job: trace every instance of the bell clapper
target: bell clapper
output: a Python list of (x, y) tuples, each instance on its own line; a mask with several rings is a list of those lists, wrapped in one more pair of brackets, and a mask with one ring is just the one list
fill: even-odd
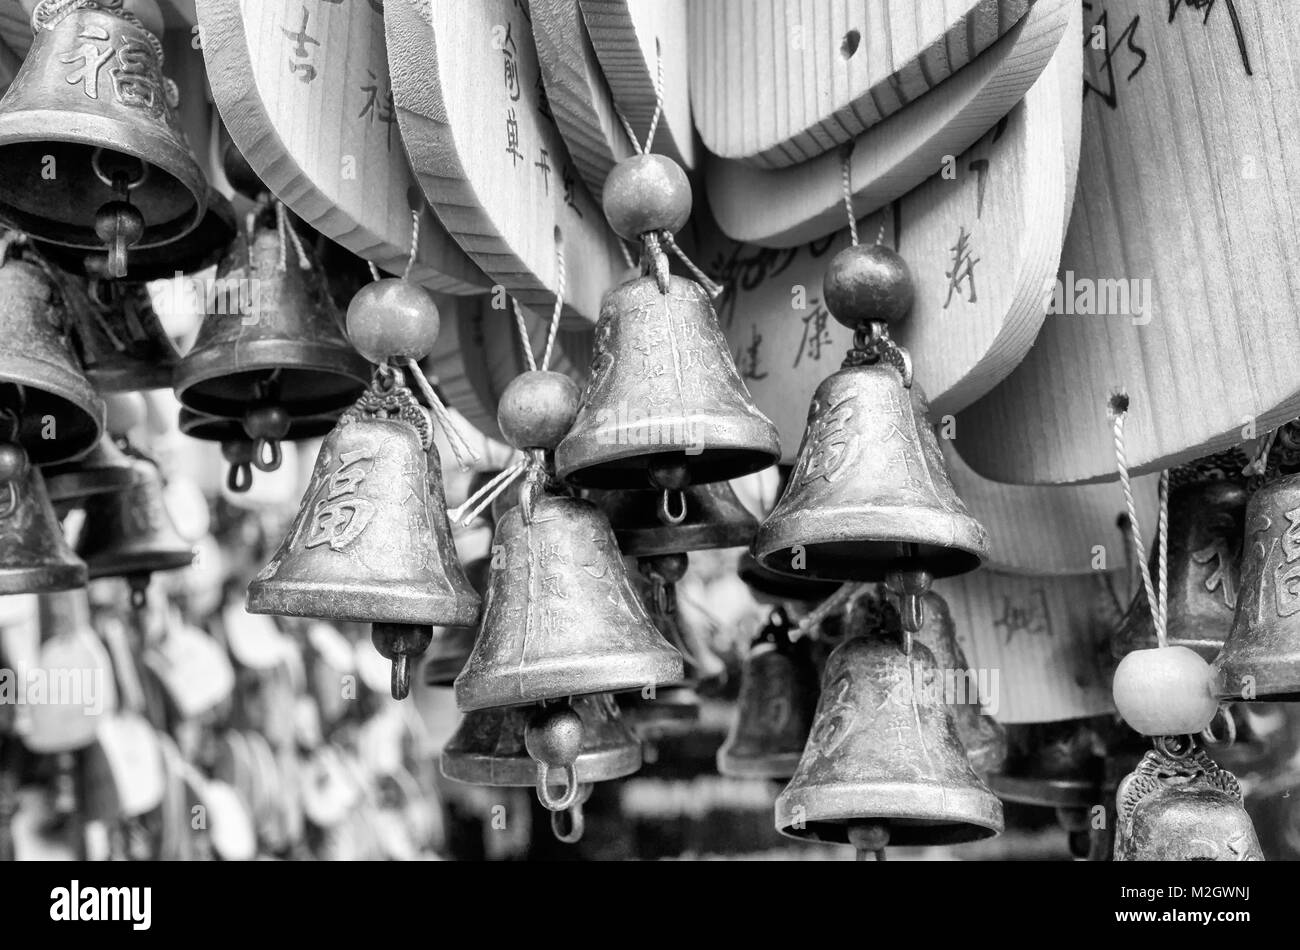
[(254, 443), (247, 441), (233, 441), (221, 443), (221, 451), (224, 459), (229, 465), (226, 482), (227, 489), (235, 493), (245, 493), (252, 487), (252, 470), (255, 454)]
[(148, 164), (138, 159), (139, 173), (133, 177), (128, 175), (125, 169), (118, 168), (108, 175), (101, 165), (105, 154), (103, 148), (94, 150), (91, 163), (96, 175), (120, 197), (101, 206), (96, 213), (94, 228), (96, 234), (107, 248), (106, 272), (110, 277), (121, 278), (127, 274), (127, 249), (140, 241), (145, 229), (145, 222), (141, 212), (130, 202), (130, 191), (143, 183), (148, 175)]
[(263, 472), (275, 472), (282, 464), (281, 442), (288, 434), (292, 420), (284, 409), (276, 405), (265, 405), (250, 409), (245, 416), (243, 423), (246, 432), (252, 442), (251, 464)]
[(405, 699), (409, 694), (411, 682), (411, 659), (423, 655), (433, 638), (433, 626), (396, 623), (377, 622), (372, 624), (372, 641), (378, 652), (392, 663), (390, 691), (393, 698), (397, 700)]
[(899, 614), (904, 635), (905, 651), (910, 654), (912, 635), (921, 632), (925, 617), (924, 602), (925, 594), (931, 589), (932, 577), (927, 571), (919, 569), (896, 571), (887, 576), (886, 587), (899, 597)]
[(7, 518), (17, 509), (19, 501), (18, 487), (26, 478), (30, 467), (27, 453), (19, 444), (6, 442), (0, 444), (0, 483), (4, 484), (4, 495), (0, 499), (0, 518)]
[(865, 861), (868, 854), (873, 854), (878, 862), (886, 860), (886, 847), (890, 837), (888, 827), (883, 824), (871, 822), (853, 822), (848, 826), (847, 835), (850, 844), (855, 847), (858, 861)]
[[(577, 779), (575, 763), (581, 750), (583, 738), (583, 724), (578, 714), (567, 704), (544, 705), (534, 715), (525, 730), (525, 746), (529, 754), (537, 763), (537, 796), (542, 805), (552, 812), (564, 811), (572, 807), (581, 794), (582, 788)], [(551, 770), (563, 771), (565, 779), (565, 790), (559, 798), (553, 797), (551, 790)]]

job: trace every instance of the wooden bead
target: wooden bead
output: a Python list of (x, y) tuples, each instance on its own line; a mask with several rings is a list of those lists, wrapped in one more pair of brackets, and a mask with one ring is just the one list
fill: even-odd
[(582, 395), (573, 380), (563, 374), (549, 371), (536, 370), (522, 373), (507, 386), (499, 401), (498, 425), (507, 441), (520, 450), (536, 449), (553, 450), (570, 430), (576, 417)]
[(1187, 647), (1170, 646), (1138, 650), (1129, 653), (1118, 663), (1113, 682), (1113, 697), (1117, 711), (1131, 728), (1144, 736), (1197, 735), (1211, 722), (1218, 708), (1211, 667), (1201, 656)]
[(433, 350), (440, 328), (439, 310), (432, 297), (421, 287), (411, 282), (394, 278), (373, 281), (360, 289), (349, 304), (346, 319), (347, 332), (353, 345), (359, 353), (372, 363), (381, 364), (389, 360), (419, 360)]
[(840, 323), (852, 329), (867, 321), (896, 325), (905, 319), (912, 306), (914, 297), (914, 282), (906, 262), (894, 251), (882, 245), (858, 245), (843, 249), (831, 261), (823, 280), (823, 300), (831, 315)]
[(632, 156), (617, 163), (607, 177), (603, 194), (604, 212), (612, 229), (625, 240), (636, 240), (644, 233), (664, 230), (675, 233), (685, 225), (691, 213), (692, 195), (690, 183), (681, 167), (669, 158), (655, 154)]

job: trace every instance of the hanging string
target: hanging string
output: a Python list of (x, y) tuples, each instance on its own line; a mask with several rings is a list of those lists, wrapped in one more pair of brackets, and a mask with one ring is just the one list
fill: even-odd
[(839, 609), (845, 604), (876, 586), (869, 582), (846, 582), (825, 600), (801, 619), (795, 628), (800, 637), (810, 635), (830, 614)]
[(537, 365), (533, 353), (525, 319), (517, 300), (512, 297), (511, 303), (525, 358), (529, 371), (536, 371)]
[(368, 267), (373, 280), (378, 282), (381, 278), (381, 275), (377, 267), (373, 261), (367, 261)]
[(851, 164), (853, 147), (851, 143), (842, 150), (842, 185), (843, 199), (850, 233), (851, 245), (856, 247), (859, 243), (859, 238), (856, 218), (853, 207), (853, 198), (851, 182)]
[(1128, 406), (1126, 397), (1118, 397), (1112, 402), (1113, 420), (1113, 435), (1117, 469), (1129, 517), (1132, 542), (1159, 647), (1167, 646), (1165, 597), (1167, 578), (1167, 546), (1168, 470), (1162, 472), (1159, 487), (1159, 511), (1158, 532), (1155, 540), (1158, 577), (1161, 585), (1158, 591), (1153, 583), (1142, 535), (1129, 473), (1124, 440), (1124, 429)]
[(710, 297), (716, 300), (722, 293), (724, 288), (710, 278), (680, 249), (671, 233), (665, 231), (660, 235), (660, 239), (688, 269)]
[(1267, 467), (1269, 455), (1281, 429), (1273, 429), (1262, 440), (1254, 458), (1242, 470), (1241, 474), (1246, 477), (1263, 476)]
[(478, 461), (479, 457), (461, 433), (449, 411), (438, 396), (431, 383), (414, 359), (407, 359), (405, 364), (433, 413), (439, 422), (462, 469), (467, 471), (470, 462)]
[(663, 92), (663, 62), (661, 52), (657, 57), (657, 71), (655, 91), (656, 95), (656, 104), (647, 133), (644, 145), (640, 143), (634, 129), (621, 110), (616, 106), (616, 114), (636, 153), (645, 155), (650, 153), (656, 131), (662, 115), (664, 99)]
[(420, 209), (412, 209), (412, 229), (408, 259), (402, 275), (402, 281), (409, 281), (417, 258), (420, 236)]
[(300, 270), (310, 270), (311, 264), (299, 236), (289, 220), (286, 207), (283, 202), (275, 201), (275, 210), (277, 221), (277, 227), (280, 243), (280, 256), (277, 268), (279, 272), (287, 271), (287, 258), (288, 248), (291, 243), (296, 252)]

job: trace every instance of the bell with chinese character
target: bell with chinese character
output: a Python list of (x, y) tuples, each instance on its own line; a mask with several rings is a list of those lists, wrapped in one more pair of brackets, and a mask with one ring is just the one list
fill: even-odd
[(254, 466), (269, 471), (279, 467), (280, 441), (287, 438), (294, 419), (340, 413), (359, 396), (371, 374), (368, 362), (348, 343), (341, 318), (327, 292), (319, 264), (298, 237), (287, 213), (274, 204), (265, 208), (249, 241), (235, 243), (217, 271), (217, 293), (212, 294), (195, 342), (176, 369), (173, 383), (182, 406), (203, 415), (242, 420), (249, 439), (255, 443)]
[[(1189, 647), (1211, 663), (1217, 657), (1231, 629), (1238, 591), (1238, 571), (1248, 494), (1244, 485), (1221, 479), (1170, 487), (1168, 505), (1166, 630), (1168, 644)], [(1156, 647), (1156, 636), (1145, 594), (1139, 590), (1113, 636), (1111, 648), (1117, 659), (1137, 649)]]
[(682, 492), (615, 491), (602, 494), (598, 502), (609, 518), (621, 551), (626, 556), (641, 557), (749, 545), (758, 526), (757, 521), (741, 503), (728, 482), (717, 482), (689, 487)]
[(808, 737), (817, 700), (817, 675), (806, 638), (791, 643), (789, 635), (790, 622), (784, 611), (779, 609), (772, 613), (766, 625), (751, 645), (742, 669), (739, 695), (729, 734), (717, 754), (717, 768), (722, 775), (740, 778), (787, 779), (794, 773)]
[(113, 393), (168, 388), (179, 357), (154, 310), (148, 291), (143, 285), (91, 280), (76, 312), (74, 332), (86, 376), (100, 393)]
[(471, 626), (478, 618), (480, 603), (456, 558), (445, 505), (440, 462), (428, 416), (399, 376), (380, 376), (353, 409), (344, 414), (323, 445), (297, 515), (279, 549), (248, 587), (247, 608), (250, 612), (372, 623), (372, 637), (381, 653), (393, 661), (393, 696), (403, 698), (409, 690), (411, 658), (422, 654), (432, 638), (433, 625)]
[(40, 470), (31, 465), (23, 448), (11, 443), (0, 443), (0, 594), (38, 593), (64, 590), (86, 586), (88, 568), (69, 548), (46, 491)]
[(1300, 474), (1284, 476), (1261, 486), (1251, 497), (1247, 507), (1237, 603), (1229, 635), (1214, 665), (1218, 683), (1218, 695), (1223, 699), (1291, 701), (1300, 700)]
[(890, 330), (907, 316), (915, 294), (910, 273), (900, 255), (885, 247), (853, 245), (836, 255), (829, 267), (822, 292), (830, 315), (855, 331), (854, 344), (840, 369), (821, 383), (812, 398), (807, 425), (789, 481), (778, 504), (759, 529), (752, 552), (766, 568), (793, 575), (847, 581), (886, 581), (901, 598), (903, 627), (913, 633), (921, 627), (924, 593), (932, 579), (974, 571), (987, 555), (988, 537), (954, 491), (928, 417), (928, 405), (919, 386), (913, 385), (910, 354), (890, 338)]
[(757, 409), (738, 372), (706, 291), (693, 281), (670, 275), (665, 247), (675, 248), (672, 237), (689, 219), (692, 200), (690, 183), (681, 168), (664, 156), (643, 153), (619, 162), (608, 176), (603, 195), (604, 211), (612, 229), (626, 240), (641, 244), (641, 275), (606, 293), (595, 332), (595, 348), (588, 385), (575, 423), (556, 451), (558, 475), (582, 487), (679, 491), (690, 485), (723, 481), (760, 470), (778, 460), (780, 449), (776, 427)]
[(86, 453), (100, 438), (106, 409), (77, 362), (69, 338), (69, 316), (63, 294), (48, 272), (36, 263), (16, 259), (10, 246), (7, 259), (0, 266), (0, 298), (6, 302), (0, 313), (0, 438), (7, 437), (23, 446), (34, 465), (45, 465), (76, 458)]
[(914, 640), (906, 653), (901, 631), (883, 625), (865, 634), (859, 626), (828, 658), (822, 681), (820, 698), (808, 741), (791, 781), (776, 800), (776, 829), (790, 837), (855, 845), (861, 860), (869, 851), (881, 856), (886, 845), (941, 845), (977, 840), (999, 833), (1003, 827), (1001, 803), (973, 772), (958, 736), (950, 707), (944, 701), (941, 678), (931, 650)]
[(498, 525), (481, 627), (473, 652), (454, 685), (461, 710), (524, 704), (604, 692), (616, 692), (681, 681), (684, 672), (681, 657), (654, 627), (626, 573), (608, 520), (591, 502), (548, 494), (508, 510)]
[(181, 238), (197, 227), (206, 209), (207, 184), (176, 118), (176, 87), (162, 75), (163, 58), (160, 40), (114, 4), (92, 0), (74, 5), (40, 3), (33, 18), (35, 40), (0, 105), (0, 218), (42, 240), (78, 249), (108, 252), (107, 273), (118, 278), (127, 273), (129, 250), (156, 247)]
[(85, 506), (86, 515), (77, 544), (77, 553), (88, 565), (90, 578), (123, 577), (130, 582), (134, 604), (142, 608), (145, 589), (152, 573), (182, 569), (191, 565), (195, 552), (193, 547), (179, 536), (165, 502), (163, 477), (155, 463), (141, 458), (133, 458), (132, 465), (136, 474), (134, 483), (125, 490), (88, 499)]
[(1044, 807), (1063, 809), (1085, 809), (1102, 802), (1104, 795), (1106, 745), (1098, 720), (1070, 719), (1046, 723), (1015, 724), (1008, 729), (1006, 759), (988, 778), (989, 787), (1003, 800)]
[(1234, 776), (1217, 765), (1192, 737), (1156, 739), (1155, 747), (1144, 756), (1133, 773), (1125, 777), (1118, 786), (1116, 804), (1118, 816), (1114, 861), (1260, 861), (1264, 859), (1252, 822), (1244, 807), (1242, 789)]

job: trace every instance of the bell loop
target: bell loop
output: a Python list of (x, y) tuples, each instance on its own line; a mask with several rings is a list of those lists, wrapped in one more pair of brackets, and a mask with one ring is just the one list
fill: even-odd
[(19, 500), (16, 486), (13, 481), (7, 481), (4, 486), (5, 494), (5, 499), (0, 505), (0, 519), (4, 519), (10, 517), (17, 509)]
[(551, 768), (544, 763), (538, 762), (536, 791), (539, 802), (551, 812), (562, 812), (573, 807), (581, 792), (581, 786), (577, 780), (576, 765), (572, 763), (563, 766), (560, 770), (563, 774), (566, 783), (564, 793), (557, 798), (553, 796), (550, 786)]
[(552, 811), (551, 816), (551, 825), (554, 836), (558, 841), (568, 844), (574, 844), (582, 839), (585, 829), (585, 822), (583, 806), (580, 802), (565, 811)]
[[(685, 493), (680, 490), (671, 490), (665, 489), (660, 495), (659, 514), (661, 522), (666, 525), (675, 526), (685, 521), (688, 512)], [(672, 502), (676, 495), (677, 511), (674, 513)]]
[(246, 493), (252, 486), (252, 466), (246, 461), (230, 465), (228, 470), (226, 484), (228, 489), (234, 493)]
[[(1235, 744), (1237, 737), (1237, 731), (1236, 718), (1232, 715), (1231, 703), (1221, 703), (1214, 718), (1205, 728), (1200, 735), (1201, 739), (1207, 744), (1230, 748)], [(1221, 738), (1214, 733), (1213, 728), (1216, 720), (1222, 720), (1225, 725), (1225, 735)]]
[(261, 472), (273, 472), (281, 468), (283, 456), (281, 444), (278, 440), (262, 437), (255, 440), (254, 445), (253, 463)]

